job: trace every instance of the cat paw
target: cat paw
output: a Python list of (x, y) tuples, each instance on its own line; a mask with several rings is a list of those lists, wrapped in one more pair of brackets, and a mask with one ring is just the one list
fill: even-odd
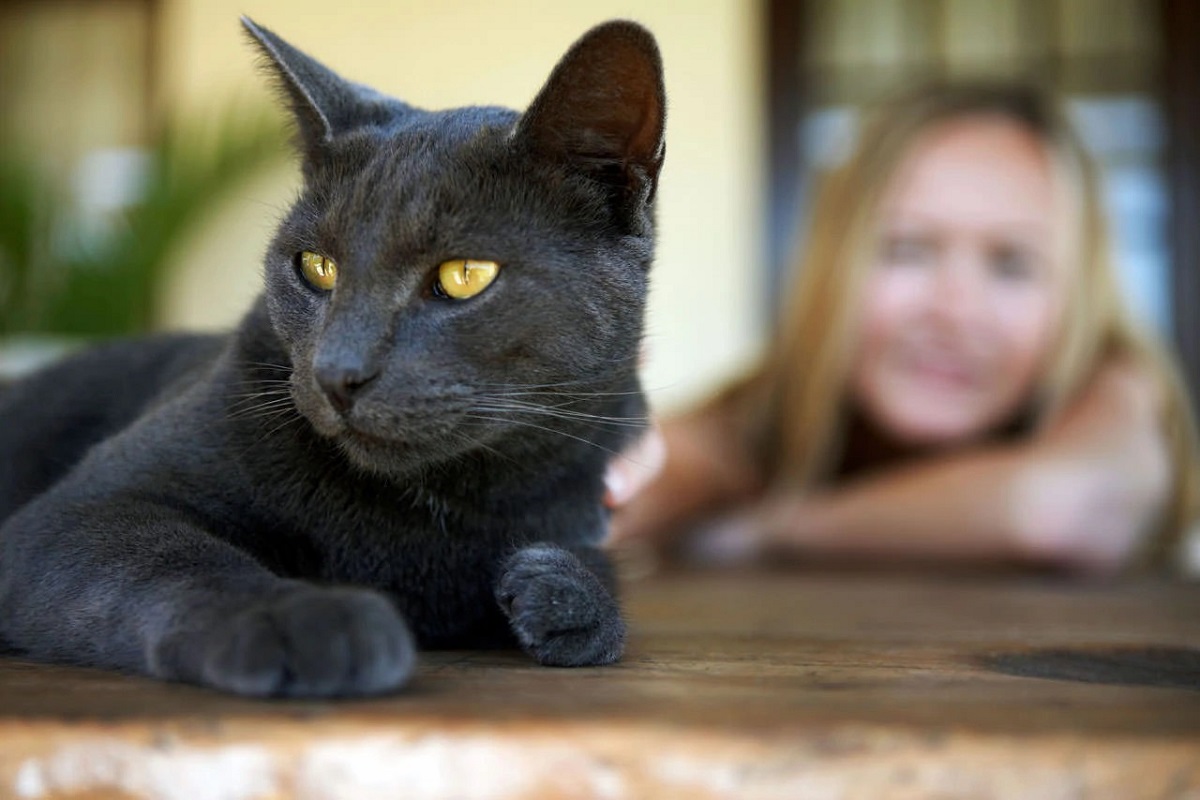
[(416, 664), (416, 649), (408, 627), (390, 601), (381, 594), (363, 589), (306, 587), (242, 610), (210, 637), (202, 666), (202, 681), (216, 688), (250, 696), (326, 697), (371, 695), (398, 688), (408, 680)]
[(579, 666), (609, 664), (620, 659), (624, 646), (625, 626), (615, 599), (597, 577), (571, 552), (553, 545), (533, 545), (517, 552), (504, 564), (496, 590), (496, 597), (522, 647), (543, 665), (562, 666)]

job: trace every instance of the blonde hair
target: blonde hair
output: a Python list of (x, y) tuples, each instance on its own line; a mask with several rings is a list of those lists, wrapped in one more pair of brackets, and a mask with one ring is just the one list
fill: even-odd
[(874, 255), (882, 194), (919, 137), (941, 123), (966, 117), (1000, 117), (1020, 124), (1044, 143), (1062, 185), (1070, 191), (1078, 217), (1075, 279), (1068, 291), (1059, 332), (1047, 368), (1030, 407), (1034, 427), (1050, 422), (1108, 359), (1132, 357), (1159, 380), (1165, 402), (1163, 428), (1170, 448), (1175, 481), (1173, 501), (1163, 528), (1169, 535), (1156, 537), (1154, 559), (1161, 559), (1195, 515), (1200, 486), (1195, 427), (1184, 387), (1163, 346), (1133, 323), (1120, 297), (1109, 249), (1094, 167), (1060, 109), (1029, 88), (997, 85), (932, 86), (901, 96), (883, 108), (863, 131), (854, 155), (826, 178), (818, 197), (808, 239), (772, 349), (761, 372), (738, 391), (748, 391), (758, 412), (754, 425), (770, 481), (793, 489), (809, 487), (830, 480), (839, 464), (847, 420), (843, 403), (856, 332), (857, 302)]

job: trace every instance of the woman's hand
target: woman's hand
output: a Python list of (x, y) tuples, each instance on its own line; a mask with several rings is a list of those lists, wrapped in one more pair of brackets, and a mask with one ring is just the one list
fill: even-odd
[(759, 476), (726, 412), (720, 409), (702, 409), (668, 418), (653, 427), (624, 453), (614, 458), (609, 465), (606, 503), (613, 510), (608, 545), (620, 546), (632, 544), (655, 551), (669, 548), (692, 528), (713, 515), (718, 515), (749, 502), (759, 489)]
[(610, 460), (605, 477), (606, 492), (603, 503), (610, 509), (616, 510), (626, 505), (660, 473), (666, 460), (666, 445), (661, 431), (655, 422), (633, 443), (622, 452)]

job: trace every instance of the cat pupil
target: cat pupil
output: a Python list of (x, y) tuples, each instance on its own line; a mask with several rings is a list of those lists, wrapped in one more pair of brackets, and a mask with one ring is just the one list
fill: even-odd
[(314, 288), (324, 291), (330, 291), (336, 283), (337, 277), (337, 267), (333, 260), (316, 253), (308, 251), (304, 251), (299, 255), (302, 277)]
[(459, 300), (466, 300), (480, 293), (494, 281), (501, 267), (496, 262), (467, 259), (447, 261), (440, 266), (436, 286), (443, 296)]

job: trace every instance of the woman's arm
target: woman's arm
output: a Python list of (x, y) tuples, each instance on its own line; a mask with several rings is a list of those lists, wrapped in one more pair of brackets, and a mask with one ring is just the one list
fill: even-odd
[(1091, 572), (1112, 572), (1128, 562), (1163, 511), (1168, 498), (1171, 478), (1167, 449), (1159, 426), (1161, 398), (1150, 374), (1125, 362), (1105, 366), (1061, 420), (1031, 441), (936, 458), (812, 496), (767, 499), (738, 527), (761, 546), (803, 553), (851, 557), (1040, 563)]

